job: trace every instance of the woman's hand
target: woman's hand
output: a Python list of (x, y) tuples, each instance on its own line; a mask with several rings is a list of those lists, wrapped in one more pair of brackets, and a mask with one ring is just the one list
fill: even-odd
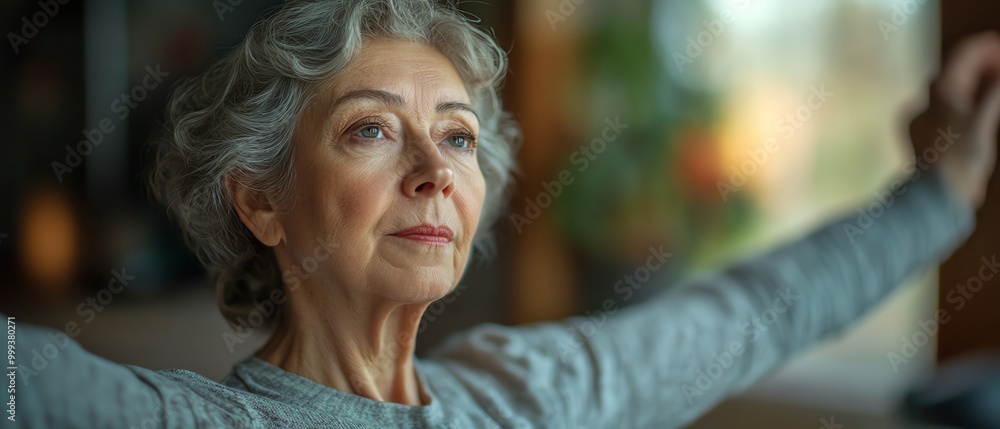
[(985, 197), (986, 187), (996, 162), (997, 137), (1000, 126), (1000, 34), (988, 31), (969, 38), (960, 43), (946, 62), (943, 70), (930, 87), (930, 106), (910, 123), (910, 132), (917, 157), (929, 164), (936, 164), (954, 194), (969, 205), (979, 208)]

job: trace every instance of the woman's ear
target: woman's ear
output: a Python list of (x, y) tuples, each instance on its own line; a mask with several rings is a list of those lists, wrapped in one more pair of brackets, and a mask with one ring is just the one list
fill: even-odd
[(241, 221), (255, 236), (260, 242), (272, 248), (285, 239), (283, 227), (274, 206), (266, 195), (242, 185), (230, 177), (227, 182), (233, 199), (234, 207)]

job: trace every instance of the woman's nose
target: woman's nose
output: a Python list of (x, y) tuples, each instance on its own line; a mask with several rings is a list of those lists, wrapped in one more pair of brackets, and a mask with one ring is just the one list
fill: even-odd
[(440, 192), (444, 198), (449, 198), (454, 189), (454, 171), (435, 146), (434, 148), (423, 150), (415, 154), (416, 160), (413, 165), (413, 170), (403, 183), (403, 192), (410, 197), (422, 197), (433, 198)]

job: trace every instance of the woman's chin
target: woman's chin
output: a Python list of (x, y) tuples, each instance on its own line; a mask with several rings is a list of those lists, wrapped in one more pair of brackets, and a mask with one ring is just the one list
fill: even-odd
[(414, 303), (423, 302), (431, 302), (445, 296), (453, 290), (457, 281), (454, 268), (450, 264), (446, 266), (413, 266), (403, 269), (396, 267), (391, 271), (396, 271), (394, 278), (383, 283), (390, 289), (382, 292), (389, 298), (397, 301)]

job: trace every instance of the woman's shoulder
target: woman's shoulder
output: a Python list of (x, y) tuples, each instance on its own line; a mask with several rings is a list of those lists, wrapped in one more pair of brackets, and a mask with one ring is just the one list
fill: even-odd
[(261, 382), (275, 376), (262, 373), (263, 369), (252, 357), (236, 363), (225, 377), (217, 381), (193, 371), (181, 369), (172, 369), (152, 371), (137, 367), (133, 368), (134, 372), (159, 380), (168, 411), (174, 405), (186, 408), (189, 412), (212, 419), (222, 427), (302, 427), (293, 414), (302, 414), (300, 409), (281, 400), (282, 392), (267, 390)]
[[(204, 398), (224, 408), (245, 408), (240, 404), (245, 404), (249, 398), (260, 394), (254, 391), (245, 376), (248, 371), (255, 371), (251, 368), (252, 362), (248, 359), (235, 363), (228, 374), (221, 379), (217, 380), (205, 376), (197, 372), (185, 369), (174, 369), (150, 370), (139, 367), (130, 367), (139, 377), (149, 377), (149, 384), (158, 384), (174, 386), (178, 391)], [(260, 398), (256, 397), (251, 402), (260, 402)]]
[(193, 391), (245, 390), (240, 388), (239, 384), (231, 381), (233, 377), (233, 373), (231, 372), (221, 380), (214, 380), (203, 375), (197, 372), (185, 369), (173, 369), (151, 370), (145, 368), (130, 366), (131, 369), (138, 374), (145, 373), (149, 373), (154, 377), (161, 379)]

